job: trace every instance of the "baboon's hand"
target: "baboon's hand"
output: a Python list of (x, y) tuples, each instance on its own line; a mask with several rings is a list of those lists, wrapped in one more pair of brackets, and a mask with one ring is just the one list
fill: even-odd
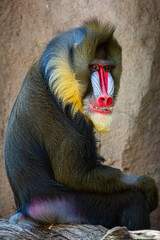
[(154, 179), (149, 176), (143, 175), (144, 176), (139, 176), (137, 180), (138, 180), (138, 184), (140, 188), (144, 193), (145, 194), (149, 204), (150, 210), (151, 211), (153, 211), (158, 205), (158, 189)]

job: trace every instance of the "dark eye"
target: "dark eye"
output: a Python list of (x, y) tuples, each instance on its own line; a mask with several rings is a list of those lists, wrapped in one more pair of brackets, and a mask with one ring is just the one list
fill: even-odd
[(92, 71), (98, 71), (99, 70), (99, 66), (97, 65), (92, 65)]
[(105, 72), (110, 72), (112, 68), (110, 65), (106, 65), (104, 68)]

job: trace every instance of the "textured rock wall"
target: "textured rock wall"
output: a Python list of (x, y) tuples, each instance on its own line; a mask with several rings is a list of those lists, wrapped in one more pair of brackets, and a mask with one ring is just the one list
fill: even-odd
[[(122, 46), (123, 54), (123, 71), (120, 90), (115, 108), (113, 123), (111, 132), (108, 135), (98, 134), (100, 141), (100, 150), (107, 160), (106, 163), (120, 168), (127, 172), (137, 174), (151, 174), (160, 186), (160, 166), (159, 162), (160, 150), (160, 129), (159, 125), (160, 117), (159, 71), (160, 67), (159, 48), (159, 27), (160, 21), (159, 17), (160, 5), (159, 0), (101, 0), (97, 1), (93, 0), (67, 0), (30, 0), (26, 1), (14, 0), (4, 0), (0, 2), (0, 111), (0, 213), (0, 217), (9, 217), (13, 209), (14, 204), (11, 191), (6, 176), (4, 168), (4, 141), (8, 118), (13, 104), (19, 91), (21, 84), (28, 69), (31, 65), (40, 55), (48, 41), (53, 37), (56, 32), (65, 30), (70, 27), (75, 27), (80, 25), (82, 21), (91, 17), (97, 17), (105, 22), (109, 21), (117, 27), (115, 35)], [(152, 215), (152, 224), (153, 228), (160, 229), (160, 212), (157, 208)]]

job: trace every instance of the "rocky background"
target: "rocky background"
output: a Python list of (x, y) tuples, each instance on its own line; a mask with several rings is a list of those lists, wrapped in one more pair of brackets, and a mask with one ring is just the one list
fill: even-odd
[[(4, 164), (4, 145), (6, 128), (11, 109), (21, 86), (23, 80), (28, 69), (32, 64), (41, 54), (46, 44), (57, 32), (81, 25), (83, 21), (91, 17), (96, 17), (105, 22), (112, 22), (116, 27), (115, 35), (122, 47), (123, 59), (123, 70), (120, 89), (115, 107), (114, 116), (111, 132), (106, 135), (98, 134), (100, 151), (106, 159), (106, 164), (120, 168), (125, 172), (136, 174), (150, 174), (160, 187), (160, 77), (160, 43), (159, 39), (160, 29), (160, 0), (69, 0), (29, 0), (25, 1), (15, 0), (4, 0), (0, 2), (0, 218), (8, 218), (14, 210), (14, 203), (10, 187), (6, 176)], [(160, 209), (156, 209), (152, 214), (152, 229), (160, 229)]]

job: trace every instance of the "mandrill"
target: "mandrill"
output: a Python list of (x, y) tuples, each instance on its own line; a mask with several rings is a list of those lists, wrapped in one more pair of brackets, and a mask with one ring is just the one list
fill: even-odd
[(114, 28), (101, 23), (95, 18), (83, 24), (81, 28), (76, 28), (60, 34), (50, 41), (40, 59), (31, 67), (26, 76), (11, 113), (6, 136), (5, 149), (5, 158), (7, 174), (14, 196), (17, 211), (10, 219), (10, 223), (17, 223), (26, 220), (41, 224), (78, 223), (99, 224), (111, 228), (117, 225), (126, 227), (131, 230), (150, 228), (150, 212), (157, 207), (158, 198), (157, 187), (154, 180), (148, 176), (139, 176), (124, 174), (118, 169), (103, 165), (104, 160), (99, 154), (97, 150), (93, 127), (100, 131), (108, 131), (110, 124), (115, 98), (119, 90), (121, 71), (121, 48), (113, 36)]

